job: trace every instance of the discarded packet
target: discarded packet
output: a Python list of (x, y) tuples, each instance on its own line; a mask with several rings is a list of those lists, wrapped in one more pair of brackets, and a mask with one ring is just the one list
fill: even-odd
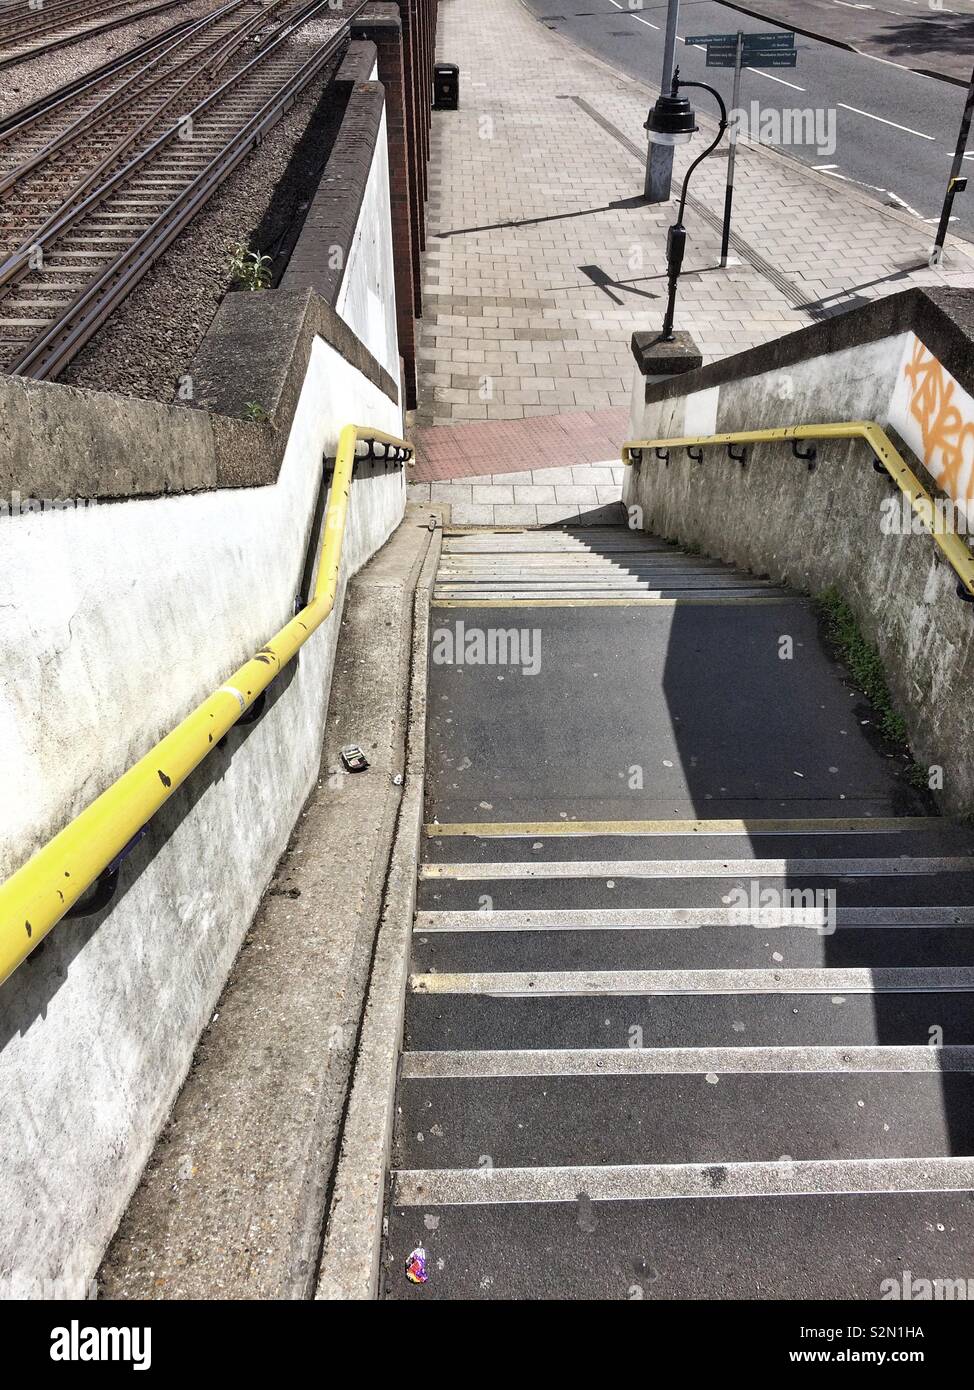
[(412, 1250), (406, 1259), (405, 1268), (406, 1275), (410, 1282), (417, 1284), (422, 1284), (428, 1281), (427, 1257), (426, 1250), (420, 1246)]
[(367, 770), (369, 764), (361, 748), (356, 744), (349, 744), (341, 750), (341, 758), (344, 765), (349, 772), (357, 772)]

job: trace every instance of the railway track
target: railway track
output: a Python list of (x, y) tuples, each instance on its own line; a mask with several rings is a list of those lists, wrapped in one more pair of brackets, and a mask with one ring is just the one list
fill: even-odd
[[(336, 17), (328, 0), (270, 0), (259, 8), (254, 0), (230, 0), (207, 26), (188, 29), (165, 56), (171, 68), (160, 67), (160, 53), (79, 116), (20, 165), (0, 175), (0, 231), (9, 248), (0, 266), (0, 371), (41, 379), (55, 376), (93, 334), (223, 182), (345, 45), (350, 22), (364, 6), (365, 0)], [(48, 119), (42, 112), (27, 128), (28, 133)]]
[(146, 61), (198, 21), (191, 19), (183, 19), (168, 29), (115, 56), (91, 71), (86, 72), (28, 104), (0, 118), (0, 142), (6, 141), (37, 118), (65, 108), (73, 101), (83, 99), (85, 93), (107, 92), (113, 79), (119, 80), (125, 72)]
[(132, 149), (163, 129), (162, 122), (189, 109), (215, 85), (217, 74), (243, 60), (241, 55), (272, 26), (298, 10), (300, 0), (231, 0), (190, 26), (129, 73), (94, 80), (68, 103), (58, 102), (15, 123), (0, 142), (0, 259), (4, 259), (40, 228), (63, 203), (76, 201)]
[(0, 69), (16, 65), (55, 49), (59, 49), (95, 36), (105, 31), (185, 4), (187, 0), (154, 0), (151, 4), (135, 7), (130, 0), (46, 0), (41, 7), (32, 10), (28, 0), (13, 0), (0, 8)]

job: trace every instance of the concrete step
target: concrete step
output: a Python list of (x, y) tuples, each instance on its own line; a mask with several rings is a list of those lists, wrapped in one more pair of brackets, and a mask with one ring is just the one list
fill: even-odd
[(674, 543), (658, 538), (650, 538), (641, 533), (618, 526), (565, 527), (555, 530), (525, 529), (508, 531), (488, 531), (444, 532), (443, 555), (461, 554), (564, 553), (586, 552), (596, 554), (606, 554), (616, 552), (686, 554)]
[(743, 596), (755, 593), (783, 592), (766, 583), (732, 575), (701, 575), (651, 576), (631, 575), (621, 571), (616, 574), (586, 578), (541, 577), (534, 579), (513, 578), (509, 580), (481, 579), (468, 580), (438, 579), (433, 598), (467, 598), (473, 606), (482, 597), (532, 598), (558, 595), (588, 597), (607, 592), (618, 593), (640, 592), (670, 597), (688, 593), (712, 594), (727, 592), (739, 593)]
[(419, 868), (419, 879), (439, 884), (453, 882), (633, 879), (640, 880), (766, 878), (770, 879), (855, 877), (860, 878), (906, 877), (974, 872), (974, 855), (924, 856), (909, 855), (859, 856), (848, 854), (837, 856), (807, 855), (801, 858), (751, 856), (747, 857), (725, 856), (709, 859), (697, 854), (689, 858), (639, 858), (627, 859), (588, 857), (579, 860), (550, 858), (422, 864)]
[(773, 968), (728, 969), (699, 966), (688, 969), (627, 969), (616, 971), (589, 969), (574, 971), (530, 970), (453, 973), (440, 972), (410, 975), (409, 987), (413, 992), (465, 996), (491, 995), (517, 997), (641, 995), (654, 1000), (661, 996), (701, 993), (730, 995), (816, 993), (837, 997), (853, 994), (877, 995), (910, 992), (930, 994), (974, 992), (974, 966), (863, 968), (856, 967), (796, 968), (776, 964)]
[[(903, 873), (810, 873), (798, 866), (786, 874), (771, 876), (742, 870), (721, 876), (699, 874), (699, 861), (689, 861), (687, 875), (631, 876), (611, 870), (598, 877), (535, 877), (528, 879), (422, 879), (420, 889), (420, 925), (435, 930), (471, 929), (477, 917), (491, 916), (493, 929), (530, 929), (534, 926), (724, 925), (743, 921), (768, 927), (788, 918), (812, 924), (811, 909), (834, 906), (839, 920), (882, 923), (894, 921), (884, 910), (905, 912), (909, 907), (942, 909), (930, 918), (943, 924), (974, 923), (974, 875), (967, 860), (939, 862), (957, 867), (917, 871), (915, 860), (908, 861), (912, 869)], [(868, 918), (849, 916), (852, 910), (866, 910)], [(651, 910), (657, 915), (641, 921), (638, 914)]]
[[(966, 1279), (974, 1238), (974, 1202), (965, 1191), (847, 1192), (819, 1195), (720, 1197), (722, 1169), (707, 1179), (712, 1198), (589, 1200), (586, 1173), (571, 1174), (575, 1195), (570, 1201), (490, 1201), (486, 1186), (481, 1201), (453, 1205), (403, 1186), (393, 1193), (384, 1261), (384, 1295), (398, 1299), (769, 1299), (879, 1299), (885, 1278), (909, 1269), (912, 1279), (958, 1277)], [(403, 1277), (403, 1260), (420, 1244), (428, 1252), (429, 1283), (414, 1286)], [(847, 1187), (859, 1183), (861, 1166), (848, 1169)]]
[(691, 821), (681, 830), (678, 822), (662, 821), (641, 826), (623, 821), (613, 833), (599, 826), (600, 833), (575, 834), (570, 822), (548, 827), (541, 836), (527, 827), (507, 833), (489, 833), (491, 826), (482, 826), (482, 833), (451, 835), (443, 827), (429, 826), (424, 837), (421, 879), (433, 878), (439, 867), (462, 866), (477, 873), (487, 864), (510, 864), (520, 870), (527, 863), (569, 862), (578, 875), (588, 875), (587, 861), (624, 860), (645, 862), (650, 868), (655, 860), (711, 861), (779, 859), (798, 872), (811, 860), (930, 858), (970, 855), (974, 847), (974, 835), (968, 826), (943, 816), (878, 819), (788, 819), (771, 822), (768, 828), (759, 828), (754, 821)]
[(486, 1154), (496, 1169), (647, 1164), (734, 1164), (792, 1159), (911, 1158), (974, 1151), (974, 1080), (969, 1056), (963, 1072), (844, 1071), (841, 1048), (834, 1053), (835, 1070), (816, 1072), (713, 1072), (599, 1075), (597, 1058), (577, 1061), (587, 1071), (573, 1075), (577, 1060), (562, 1050), (553, 1056), (561, 1071), (535, 1076), (491, 1076), (494, 1054), (481, 1054), (485, 1076), (402, 1078), (392, 1159), (396, 1169), (475, 1169)]
[(701, 599), (782, 596), (785, 592), (758, 578), (736, 572), (732, 567), (698, 559), (677, 550), (656, 551), (624, 532), (610, 528), (599, 531), (592, 530), (534, 549), (531, 539), (511, 544), (512, 537), (481, 538), (477, 547), (463, 551), (448, 549), (443, 555), (434, 593), (434, 601), (469, 599), (471, 604), (504, 600), (523, 605), (529, 600), (620, 600), (632, 596), (672, 601), (687, 597)]
[[(414, 1297), (402, 1265), (415, 1245), (426, 1246), (431, 1274), (419, 1297), (789, 1296), (878, 1297), (881, 1274), (939, 1264), (950, 1250), (974, 1251), (974, 1021), (974, 839), (971, 829), (931, 815), (872, 726), (876, 717), (823, 650), (812, 606), (760, 579), (620, 530), (592, 527), (557, 533), (470, 533), (446, 538), (433, 615), (426, 828), (406, 1004), (386, 1250), (386, 1296)], [(532, 639), (530, 660), (479, 661), (467, 639), (499, 629)]]
[(678, 552), (639, 551), (601, 554), (584, 551), (563, 554), (518, 552), (506, 555), (493, 553), (469, 554), (453, 552), (443, 555), (438, 574), (488, 575), (514, 572), (527, 574), (548, 573), (581, 573), (621, 570), (628, 572), (652, 570), (735, 573), (733, 567), (716, 560), (705, 559)]
[(639, 591), (624, 587), (609, 588), (599, 591), (554, 587), (542, 594), (535, 590), (512, 589), (493, 594), (485, 593), (474, 599), (467, 594), (460, 595), (434, 590), (434, 609), (465, 609), (467, 620), (477, 621), (477, 614), (489, 609), (508, 609), (513, 617), (499, 621), (506, 625), (526, 615), (520, 610), (558, 608), (580, 610), (587, 607), (603, 609), (613, 608), (712, 606), (718, 609), (733, 605), (791, 605), (791, 598), (767, 588), (738, 588), (714, 587), (691, 592), (674, 588), (658, 588)]
[(765, 580), (717, 568), (668, 565), (610, 566), (587, 564), (576, 569), (561, 567), (554, 569), (538, 566), (511, 569), (493, 568), (489, 571), (451, 570), (440, 569), (438, 576), (438, 587), (477, 590), (494, 587), (529, 588), (555, 584), (571, 587), (604, 586), (608, 582), (655, 583), (685, 586), (695, 583), (700, 587), (717, 587), (725, 583), (754, 587), (765, 585)]
[(965, 926), (840, 926), (830, 935), (802, 925), (757, 930), (751, 926), (718, 926), (689, 930), (649, 930), (498, 932), (416, 932), (413, 949), (413, 968), (416, 973), (469, 974), (483, 972), (605, 971), (778, 968), (801, 968), (974, 966), (974, 936), (970, 919)]
[(762, 994), (606, 995), (569, 996), (410, 994), (406, 1000), (405, 1047), (414, 1051), (553, 1048), (627, 1048), (636, 1043), (643, 1048), (734, 1046), (802, 1047), (817, 1046), (927, 1045), (938, 1027), (955, 1046), (974, 1046), (974, 990), (931, 995), (911, 992), (817, 994), (798, 991)]

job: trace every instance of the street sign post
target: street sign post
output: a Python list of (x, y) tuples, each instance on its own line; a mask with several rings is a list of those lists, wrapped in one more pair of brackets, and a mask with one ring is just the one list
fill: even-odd
[(967, 191), (967, 179), (959, 176), (965, 155), (974, 112), (974, 74), (972, 74), (965, 105), (942, 210), (934, 245), (929, 261), (931, 267), (936, 268), (942, 263), (945, 242), (951, 218), (955, 194)]
[(793, 67), (797, 65), (797, 52), (794, 45), (794, 34), (777, 32), (754, 34), (740, 33), (688, 37), (685, 41), (688, 46), (702, 47), (707, 50), (707, 67), (733, 67), (738, 64), (738, 49), (742, 66), (755, 68), (772, 67)]
[(741, 77), (743, 68), (794, 67), (798, 64), (794, 32), (781, 31), (752, 34), (740, 31), (732, 34), (714, 34), (686, 38), (685, 45), (706, 48), (706, 66), (734, 68), (732, 107), (735, 117), (729, 136), (730, 146), (729, 150), (720, 264), (723, 269), (727, 266), (734, 186), (737, 142), (740, 118)]
[[(644, 196), (652, 203), (666, 202), (670, 197), (673, 159), (673, 146), (656, 142), (650, 140), (645, 171)], [(669, 92), (672, 82), (679, 17), (679, 0), (668, 0), (660, 92)]]

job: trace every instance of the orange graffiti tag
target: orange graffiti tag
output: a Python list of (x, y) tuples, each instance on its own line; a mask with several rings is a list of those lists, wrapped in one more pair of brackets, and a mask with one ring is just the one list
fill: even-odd
[(974, 500), (974, 468), (964, 480), (965, 467), (974, 457), (974, 421), (967, 419), (953, 399), (956, 382), (919, 339), (915, 339), (912, 360), (905, 366), (905, 374), (911, 386), (910, 414), (920, 427), (924, 461), (945, 492), (956, 502)]

